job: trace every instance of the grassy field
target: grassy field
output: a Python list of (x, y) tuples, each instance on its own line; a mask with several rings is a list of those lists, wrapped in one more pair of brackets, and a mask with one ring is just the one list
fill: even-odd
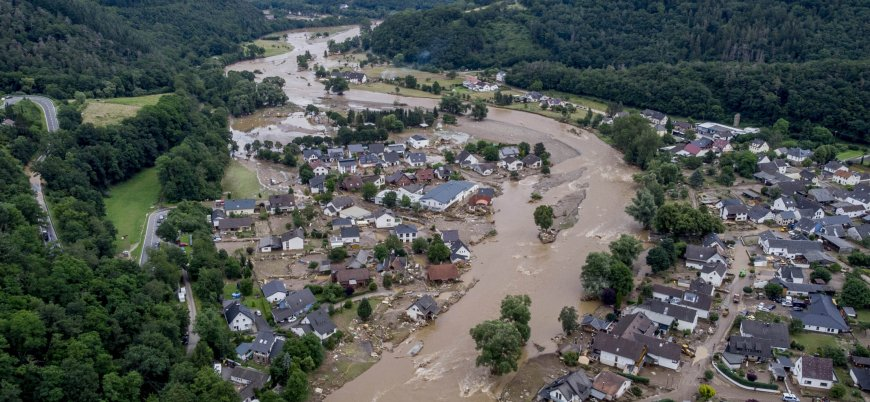
[(232, 198), (256, 198), (261, 189), (255, 172), (248, 169), (237, 161), (233, 160), (228, 167), (221, 183), (224, 192), (230, 193)]
[(110, 188), (110, 196), (105, 199), (106, 215), (117, 229), (118, 235), (116, 243), (121, 249), (126, 250), (132, 247), (131, 254), (137, 256), (142, 248), (141, 244), (146, 222), (146, 216), (154, 204), (158, 201), (160, 189), (156, 168), (149, 168), (132, 177), (130, 180)]
[(847, 150), (836, 155), (836, 159), (842, 161), (858, 157), (860, 157), (865, 154), (864, 153), (863, 151), (859, 150)]
[(132, 117), (144, 106), (156, 104), (163, 94), (136, 97), (101, 99), (96, 99), (88, 100), (82, 113), (83, 121), (87, 123), (91, 123), (97, 126), (103, 126), (117, 123), (126, 118)]
[(284, 35), (280, 35), (282, 38), (281, 40), (273, 40), (259, 39), (253, 42), (254, 44), (265, 49), (265, 53), (263, 57), (269, 57), (287, 53), (291, 52), (294, 49), (293, 46), (283, 40), (283, 36)]

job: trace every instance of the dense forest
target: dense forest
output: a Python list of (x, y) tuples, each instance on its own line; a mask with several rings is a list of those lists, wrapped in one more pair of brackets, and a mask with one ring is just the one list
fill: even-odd
[(796, 127), (823, 124), (840, 136), (861, 141), (870, 126), (868, 81), (870, 47), (864, 22), (870, 19), (870, 10), (860, 1), (825, 2), (768, 0), (757, 2), (735, 0), (721, 1), (642, 3), (624, 0), (605, 2), (588, 0), (569, 2), (550, 0), (524, 0), (520, 6), (493, 5), (469, 12), (458, 6), (441, 7), (426, 11), (394, 13), (372, 32), (371, 49), (376, 53), (415, 65), (451, 69), (492, 67), (511, 68), (507, 83), (529, 88), (556, 89), (684, 116), (725, 120), (739, 111), (746, 120), (769, 124), (781, 117), (789, 118)]

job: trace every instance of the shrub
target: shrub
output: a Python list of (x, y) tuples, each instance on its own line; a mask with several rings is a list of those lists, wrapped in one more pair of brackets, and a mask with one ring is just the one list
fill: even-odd
[(616, 373), (633, 381), (646, 385), (649, 384), (649, 378), (630, 374), (626, 373)]
[(632, 386), (629, 391), (631, 394), (637, 397), (639, 397), (641, 396), (643, 392), (640, 388), (636, 386)]
[(752, 289), (751, 287), (747, 286), (743, 288), (743, 292), (747, 294), (751, 294), (753, 290)]
[(704, 378), (709, 381), (710, 380), (712, 380), (714, 376), (714, 372), (713, 371), (708, 369), (704, 373)]
[(758, 377), (756, 373), (752, 371), (751, 371), (746, 375), (747, 380), (754, 382), (758, 379)]
[(371, 282), (368, 288), (370, 292), (371, 291), (373, 292), (376, 291), (378, 288), (378, 286), (376, 282)]
[(836, 399), (840, 399), (845, 396), (846, 392), (846, 387), (842, 384), (839, 383), (834, 385), (833, 386), (830, 390), (830, 395), (831, 397)]
[(346, 300), (343, 306), (346, 309), (351, 309), (353, 305), (353, 302), (350, 300)]
[(567, 366), (572, 367), (577, 366), (579, 358), (579, 354), (577, 352), (573, 351), (569, 351), (562, 354), (562, 356), (563, 360)]

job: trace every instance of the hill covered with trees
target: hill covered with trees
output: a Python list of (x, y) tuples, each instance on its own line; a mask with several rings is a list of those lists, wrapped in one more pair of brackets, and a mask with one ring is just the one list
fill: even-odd
[(675, 1), (647, 3), (624, 0), (609, 1), (581, 0), (570, 2), (550, 0), (521, 0), (518, 5), (498, 3), (468, 11), (457, 5), (391, 15), (371, 36), (371, 51), (403, 62), (446, 69), (512, 67), (507, 82), (531, 89), (555, 89), (624, 103), (631, 106), (657, 108), (668, 113), (710, 119), (725, 119), (737, 111), (746, 119), (768, 124), (784, 116), (799, 126), (808, 122), (827, 126), (841, 136), (861, 141), (870, 124), (866, 106), (870, 101), (867, 85), (870, 49), (864, 23), (870, 16), (870, 10), (859, 1), (826, 2), (816, 1), (789, 2), (780, 0)]

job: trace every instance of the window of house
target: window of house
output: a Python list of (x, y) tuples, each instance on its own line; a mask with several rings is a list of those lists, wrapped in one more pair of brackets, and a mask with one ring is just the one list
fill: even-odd
[(828, 385), (826, 382), (822, 382), (821, 384), (820, 382), (820, 386), (825, 387)]
[(806, 380), (805, 379), (804, 384), (811, 384), (811, 381), (810, 380)]

